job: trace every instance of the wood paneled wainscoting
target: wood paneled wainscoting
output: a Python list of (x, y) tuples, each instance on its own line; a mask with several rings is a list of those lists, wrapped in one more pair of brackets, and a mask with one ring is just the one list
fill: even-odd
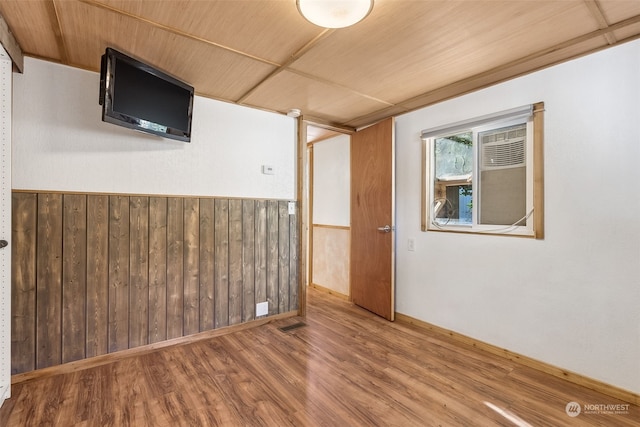
[(256, 303), (268, 301), (268, 316), (298, 310), (298, 215), (288, 215), (288, 201), (268, 200), (89, 194), (13, 191), (12, 269), (12, 374), (20, 373), (254, 320), (256, 316)]

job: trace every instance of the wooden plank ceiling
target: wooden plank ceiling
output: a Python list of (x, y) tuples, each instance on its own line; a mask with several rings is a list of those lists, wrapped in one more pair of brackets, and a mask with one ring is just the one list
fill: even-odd
[(106, 47), (113, 47), (149, 63), (193, 85), (199, 95), (252, 107), (284, 113), (293, 108), (300, 108), (305, 118), (319, 124), (351, 129), (366, 126), (387, 117), (415, 109), (551, 65), (640, 37), (640, 0), (470, 0), (450, 1), (428, 0), (376, 0), (372, 13), (363, 21), (353, 27), (335, 30), (323, 29), (308, 22), (299, 15), (294, 0), (156, 0), (134, 1), (106, 0), (0, 0), (0, 11), (24, 54), (96, 72)]

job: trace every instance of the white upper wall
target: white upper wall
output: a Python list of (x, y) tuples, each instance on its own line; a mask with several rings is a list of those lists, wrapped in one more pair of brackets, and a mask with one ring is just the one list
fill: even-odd
[(340, 135), (314, 144), (313, 149), (313, 220), (314, 224), (341, 226), (350, 227), (350, 135)]
[[(294, 119), (280, 115), (195, 96), (191, 143), (177, 142), (101, 122), (101, 107), (98, 103), (99, 74), (30, 58), (25, 58), (25, 74), (15, 74), (13, 102), (13, 189), (118, 193), (295, 199), (296, 124)], [(261, 165), (274, 166), (275, 175), (262, 175)]]
[[(396, 299), (398, 312), (640, 394), (640, 199), (637, 189), (640, 178), (640, 102), (640, 41), (635, 41), (398, 117), (396, 121), (397, 167), (396, 185), (397, 203), (397, 258)], [(420, 231), (421, 130), (540, 101), (545, 103), (544, 155), (545, 163), (545, 239), (541, 240), (500, 236), (472, 235)], [(408, 238), (415, 238), (415, 252), (406, 252)]]

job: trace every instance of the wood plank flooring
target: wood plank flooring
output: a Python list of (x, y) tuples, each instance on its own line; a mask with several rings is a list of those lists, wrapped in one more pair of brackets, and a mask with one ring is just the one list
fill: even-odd
[[(390, 323), (344, 301), (317, 290), (309, 289), (307, 317), (282, 319), (265, 325), (193, 343), (171, 347), (121, 359), (113, 363), (62, 375), (52, 376), (12, 385), (12, 397), (0, 409), (0, 426), (280, 426), (640, 426), (640, 408), (629, 404), (627, 414), (581, 414), (574, 418), (566, 415), (565, 408), (569, 402), (598, 405), (627, 404), (615, 399), (464, 345), (406, 324)], [(304, 326), (284, 331), (278, 329), (304, 321)]]

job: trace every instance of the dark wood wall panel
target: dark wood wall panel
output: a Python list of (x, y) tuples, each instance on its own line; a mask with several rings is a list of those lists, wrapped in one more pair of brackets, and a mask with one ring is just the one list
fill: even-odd
[(200, 264), (199, 301), (200, 315), (200, 322), (199, 329), (202, 331), (214, 328), (214, 247), (215, 243), (214, 238), (214, 199), (202, 199), (200, 202), (200, 252), (199, 256)]
[(278, 240), (279, 236), (278, 228), (279, 220), (279, 214), (278, 201), (272, 200), (267, 201), (266, 223), (267, 227), (266, 234), (267, 247), (266, 256), (266, 299), (269, 303), (268, 310), (268, 314), (271, 315), (278, 312), (278, 286), (279, 264), (279, 244)]
[(11, 364), (13, 372), (22, 372), (35, 370), (36, 324), (36, 246), (37, 224), (37, 194), (19, 194), (12, 195), (12, 206), (13, 210), (12, 223), (12, 292), (11, 296), (12, 318), (11, 340), (12, 346), (12, 360)]
[(87, 200), (87, 272), (86, 331), (86, 358), (108, 353), (108, 315), (109, 287), (109, 245), (109, 197), (105, 195), (88, 195)]
[(63, 195), (63, 249), (64, 253), (62, 269), (62, 362), (64, 363), (85, 358), (86, 337), (86, 303), (87, 231), (86, 224), (87, 212), (86, 197), (82, 195)]
[(167, 201), (168, 205), (167, 212), (167, 243), (168, 247), (167, 260), (167, 339), (183, 336), (184, 288), (184, 224), (183, 220), (184, 212), (184, 203), (182, 198), (169, 198)]
[(228, 242), (228, 276), (229, 290), (228, 295), (229, 299), (228, 312), (228, 324), (233, 325), (241, 323), (243, 316), (243, 306), (242, 302), (243, 294), (243, 277), (242, 273), (243, 263), (243, 248), (242, 241), (243, 237), (242, 228), (242, 216), (243, 212), (242, 205), (242, 200), (229, 200)]
[(263, 301), (267, 301), (267, 201), (263, 200), (256, 201), (255, 212), (255, 258), (254, 262), (255, 286), (255, 302), (258, 303)]
[(279, 259), (278, 264), (278, 283), (277, 287), (278, 291), (278, 312), (284, 312), (289, 311), (289, 280), (290, 258), (289, 247), (290, 243), (289, 238), (289, 224), (288, 203), (285, 201), (280, 201), (278, 208), (278, 255)]
[(255, 241), (256, 203), (252, 200), (242, 200), (242, 273), (243, 293), (242, 297), (243, 309), (243, 321), (249, 321), (255, 319), (255, 304), (256, 298), (255, 275)]
[(148, 339), (149, 343), (156, 343), (167, 339), (167, 198), (151, 197), (149, 201), (149, 332)]
[(40, 369), (59, 364), (62, 362), (61, 340), (62, 274), (62, 194), (39, 194), (37, 212), (36, 265), (36, 368)]
[(214, 252), (215, 272), (215, 279), (214, 288), (215, 294), (214, 298), (215, 302), (215, 327), (228, 326), (229, 312), (229, 296), (228, 273), (228, 231), (229, 209), (228, 200), (220, 199), (215, 199), (215, 248)]
[(135, 347), (148, 344), (149, 326), (149, 266), (148, 262), (149, 256), (149, 202), (148, 197), (130, 197), (130, 238), (129, 242), (130, 248), (130, 290), (129, 301), (130, 305), (129, 336), (129, 347)]
[(129, 303), (129, 246), (130, 240), (129, 223), (129, 197), (119, 196), (110, 196), (109, 233), (109, 282), (108, 315), (109, 353), (129, 348), (129, 314), (130, 310)]
[(12, 374), (20, 373), (204, 331), (254, 320), (256, 303), (268, 301), (270, 315), (298, 310), (298, 255), (297, 215), (289, 215), (287, 201), (240, 199), (13, 192), (12, 269)]
[(188, 198), (184, 200), (184, 265), (184, 273), (183, 277), (184, 283), (184, 294), (183, 301), (184, 305), (183, 316), (183, 321), (184, 335), (189, 335), (199, 332), (199, 246), (200, 242), (199, 215), (199, 200), (194, 198)]

